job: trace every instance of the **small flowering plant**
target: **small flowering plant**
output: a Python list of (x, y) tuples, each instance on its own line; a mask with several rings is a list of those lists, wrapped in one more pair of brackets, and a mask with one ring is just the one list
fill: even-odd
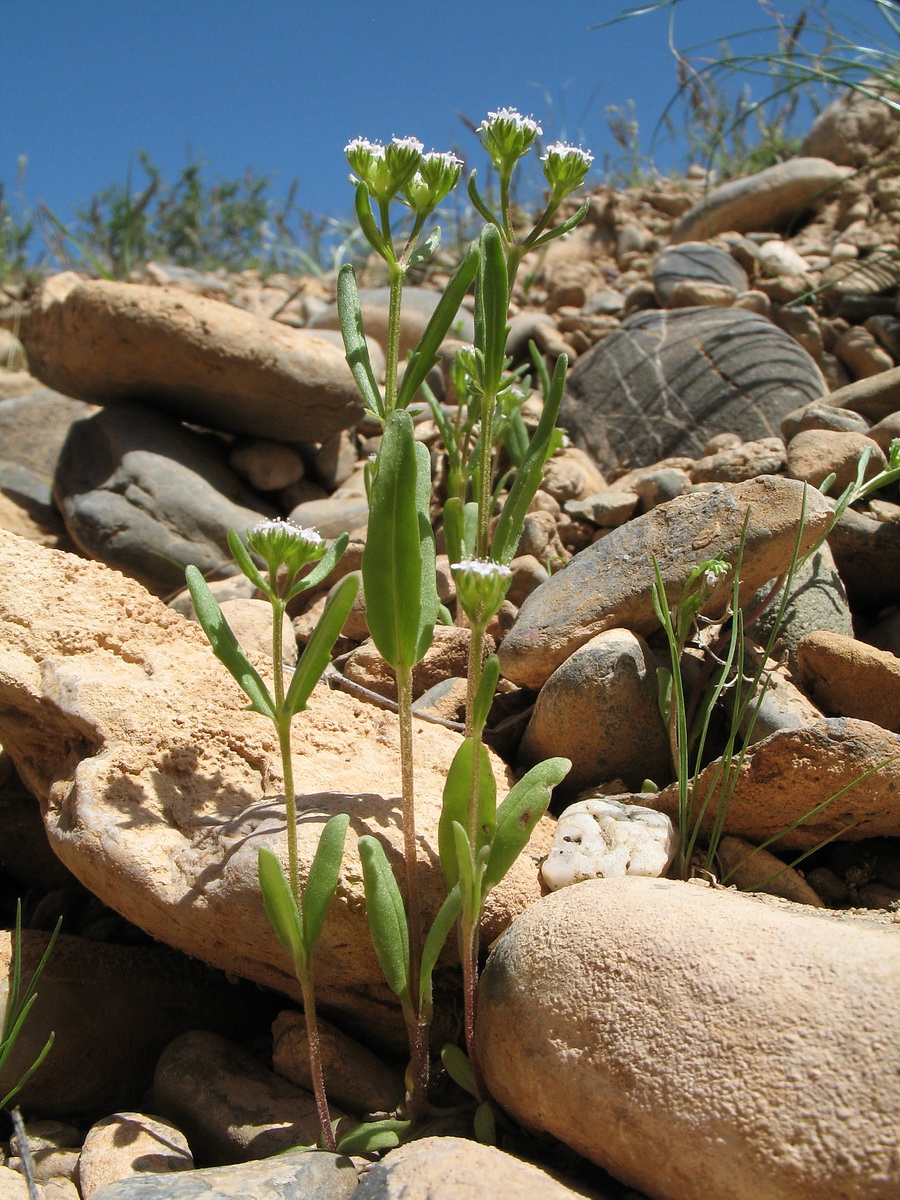
[[(316, 854), (308, 870), (305, 887), (301, 887), (297, 840), (297, 815), (290, 733), (293, 716), (304, 709), (329, 660), (359, 587), (356, 576), (345, 576), (333, 591), (286, 688), (282, 660), (282, 634), (288, 601), (324, 580), (342, 555), (348, 540), (346, 533), (329, 548), (318, 532), (281, 519), (262, 521), (246, 533), (246, 548), (234, 530), (229, 533), (230, 550), (244, 573), (269, 600), (273, 614), (272, 656), (274, 685), (271, 691), (243, 651), (199, 569), (190, 565), (185, 572), (196, 613), (215, 653), (248, 696), (250, 709), (271, 719), (279, 740), (285, 791), (288, 868), (287, 877), (275, 852), (263, 847), (259, 852), (258, 873), (265, 908), (276, 934), (291, 955), (301, 989), (308, 1037), (311, 1074), (324, 1147), (335, 1150), (336, 1140), (325, 1092), (316, 1019), (313, 954), (338, 883), (349, 816), (343, 812), (334, 816), (324, 825)], [(262, 571), (253, 560), (254, 553), (265, 565)]]

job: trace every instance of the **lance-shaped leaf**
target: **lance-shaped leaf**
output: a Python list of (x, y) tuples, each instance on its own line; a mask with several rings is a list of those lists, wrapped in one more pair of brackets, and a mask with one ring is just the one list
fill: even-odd
[(408, 266), (412, 267), (426, 260), (432, 256), (440, 245), (441, 239), (441, 230), (439, 226), (436, 226), (426, 240), (411, 252), (408, 262)]
[(425, 445), (418, 452), (410, 414), (404, 410), (394, 410), (388, 417), (371, 488), (368, 532), (362, 563), (369, 631), (380, 654), (393, 669), (410, 668), (417, 662), (421, 644), (429, 645), (438, 606), (433, 560), (434, 544), (426, 508), (422, 513), (426, 490), (430, 501), (430, 463)]
[(559, 757), (546, 760), (538, 764), (516, 783), (497, 810), (497, 824), (481, 886), (483, 898), (501, 881), (527, 844), (535, 825), (546, 810), (553, 790), (565, 777), (571, 767), (570, 760)]
[(306, 969), (309, 961), (303, 935), (303, 919), (279, 859), (268, 847), (261, 847), (258, 854), (258, 877), (265, 908), (271, 924), (280, 942), (291, 953), (294, 963), (301, 969)]
[(343, 1155), (365, 1154), (396, 1147), (411, 1125), (412, 1121), (390, 1118), (385, 1118), (376, 1121), (361, 1123), (338, 1141), (337, 1152)]
[(530, 444), (524, 461), (517, 474), (497, 523), (492, 542), (491, 554), (495, 561), (506, 564), (514, 555), (523, 531), (525, 515), (543, 478), (543, 468), (552, 449), (556, 421), (562, 401), (568, 358), (563, 354), (557, 359), (550, 386), (539, 423)]
[(499, 389), (505, 358), (505, 350), (508, 331), (507, 321), (509, 298), (507, 267), (501, 234), (496, 225), (488, 224), (483, 228), (480, 239), (479, 281), (476, 296), (480, 319), (479, 323), (482, 340), (479, 344), (484, 353), (484, 390), (486, 395), (495, 396)]
[(482, 217), (488, 222), (500, 226), (500, 217), (493, 213), (479, 192), (476, 185), (476, 171), (472, 170), (467, 186), (467, 193), (473, 205)]
[(325, 554), (312, 568), (308, 573), (294, 583), (284, 599), (284, 604), (302, 592), (322, 582), (334, 568), (343, 555), (349, 541), (349, 534), (343, 533), (335, 541)]
[(590, 200), (585, 200), (581, 207), (569, 218), (559, 225), (552, 228), (530, 244), (529, 249), (536, 249), (572, 230), (583, 220), (590, 208)]
[(472, 1096), (477, 1099), (479, 1095), (473, 1071), (468, 1057), (460, 1047), (452, 1043), (446, 1043), (441, 1050), (441, 1061), (448, 1074), (457, 1085)]
[(394, 257), (393, 247), (387, 243), (378, 227), (373, 214), (368, 189), (362, 181), (355, 186), (354, 204), (357, 218), (364, 235), (379, 255), (392, 261)]
[(459, 822), (454, 821), (451, 828), (459, 874), (458, 883), (462, 900), (463, 924), (475, 920), (480, 909), (481, 895), (480, 884), (481, 874), (478, 870), (477, 858), (473, 853), (467, 832)]
[(326, 914), (334, 896), (340, 877), (340, 870), (349, 818), (347, 813), (339, 813), (330, 818), (322, 830), (316, 852), (310, 867), (303, 895), (303, 940), (307, 955), (311, 959), (316, 944), (321, 934)]
[(427, 1009), (431, 999), (431, 981), (433, 972), (443, 947), (461, 909), (462, 899), (459, 887), (455, 885), (445, 899), (429, 931), (422, 952), (419, 985), (419, 1012)]
[(496, 1120), (492, 1106), (489, 1101), (484, 1101), (477, 1107), (473, 1120), (474, 1131), (478, 1142), (485, 1145), (497, 1145)]
[(408, 1007), (411, 1002), (409, 933), (403, 901), (393, 873), (381, 843), (370, 835), (365, 835), (357, 842), (362, 865), (367, 914), (376, 955), (389, 986), (400, 999), (402, 1004)]
[(257, 566), (235, 530), (229, 530), (227, 537), (229, 546), (233, 557), (243, 573), (256, 587), (271, 598), (273, 594), (270, 581)]
[(345, 356), (366, 407), (380, 418), (384, 418), (385, 411), (383, 399), (372, 368), (365, 336), (354, 270), (351, 264), (345, 264), (340, 270), (338, 277), (337, 298), (340, 327), (345, 349)]
[(448, 283), (434, 311), (418, 344), (410, 357), (398, 394), (397, 407), (407, 408), (438, 358), (438, 351), (458, 314), (461, 303), (475, 277), (479, 262), (479, 247), (474, 243), (469, 249)]
[(493, 654), (486, 659), (482, 669), (482, 676), (476, 694), (473, 707), (472, 718), (473, 729), (479, 739), (485, 726), (494, 698), (500, 674), (500, 666), (498, 656)]
[(465, 739), (458, 747), (448, 771), (442, 796), (442, 809), (439, 821), (438, 838), (439, 855), (446, 885), (451, 890), (460, 878), (460, 867), (456, 857), (456, 844), (453, 833), (453, 825), (457, 823), (464, 829), (468, 829), (474, 770), (477, 756), (478, 773), (476, 778), (478, 806), (476, 852), (483, 846), (489, 843), (494, 831), (496, 818), (496, 785), (487, 750), (482, 743), (470, 737)]
[(311, 636), (298, 662), (285, 697), (282, 712), (294, 714), (306, 708), (309, 697), (329, 663), (333, 647), (347, 618), (358, 590), (359, 582), (357, 575), (347, 575), (339, 582), (330, 596)]
[(214, 653), (226, 667), (251, 701), (249, 709), (276, 720), (276, 711), (274, 701), (258, 673), (248, 661), (218, 604), (199, 570), (189, 565), (186, 569), (186, 579), (198, 619), (208, 638)]

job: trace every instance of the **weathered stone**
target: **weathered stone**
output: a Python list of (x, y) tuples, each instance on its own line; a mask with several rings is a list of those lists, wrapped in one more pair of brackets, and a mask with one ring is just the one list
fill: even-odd
[(682, 281), (704, 282), (727, 286), (738, 292), (746, 291), (749, 285), (748, 277), (744, 270), (727, 251), (704, 241), (698, 241), (669, 246), (658, 256), (653, 265), (652, 278), (661, 302), (666, 305), (677, 284)]
[(869, 432), (869, 423), (863, 416), (849, 409), (836, 408), (823, 401), (815, 401), (788, 414), (782, 419), (781, 426), (782, 437), (788, 442), (799, 433), (812, 429), (823, 429), (841, 432), (855, 432), (864, 434)]
[(258, 439), (239, 441), (229, 452), (228, 461), (233, 470), (255, 488), (262, 491), (274, 491), (293, 485), (304, 477), (304, 464), (297, 450), (283, 443)]
[(763, 1196), (781, 1200), (889, 1200), (900, 1188), (896, 1138), (900, 1091), (895, 1049), (900, 1032), (895, 980), (900, 969), (900, 932), (871, 918), (827, 915), (823, 910), (683, 882), (629, 877), (584, 883), (549, 895), (523, 913), (492, 951), (479, 988), (478, 1047), (488, 1087), (499, 1103), (531, 1130), (547, 1131), (624, 1182), (659, 1200), (759, 1200)]
[(825, 631), (817, 631), (802, 638), (797, 648), (798, 669), (801, 681), (815, 702), (829, 715), (852, 717), (872, 722), (896, 733), (900, 732), (900, 658), (890, 652), (881, 650), (851, 637)]
[(103, 280), (83, 280), (72, 271), (46, 279), (23, 323), (22, 334), (33, 373), (47, 385), (76, 398), (104, 405), (137, 400), (170, 413), (173, 417), (218, 429), (283, 440), (319, 440), (359, 419), (363, 405), (341, 350), (308, 330), (296, 330), (223, 303), (174, 289)]
[[(60, 858), (93, 893), (153, 936), (213, 964), (300, 999), (290, 955), (276, 939), (258, 897), (257, 860), (261, 844), (286, 856), (279, 747), (270, 721), (246, 710), (247, 699), (212, 653), (203, 632), (132, 582), (102, 566), (0, 534), (0, 574), (7, 581), (0, 593), (0, 739), (42, 807), (51, 844)], [(317, 949), (317, 991), (324, 1009), (331, 1008), (347, 1031), (395, 1046), (406, 1043), (396, 1000), (385, 983), (368, 935), (354, 834), (369, 832), (381, 837), (393, 862), (400, 861), (402, 834), (399, 809), (399, 733), (396, 715), (321, 686), (292, 729), (302, 878), (328, 816), (345, 811), (352, 818), (341, 882)], [(450, 730), (416, 721), (414, 728), (420, 880), (426, 920), (444, 900), (443, 877), (435, 868), (437, 830), (445, 775), (461, 738)], [(536, 833), (532, 846), (488, 899), (484, 937), (490, 941), (540, 889), (535, 861), (552, 834), (550, 821)], [(435, 977), (438, 991), (457, 982), (451, 958)], [(268, 671), (264, 658), (251, 656), (258, 670)]]
[(560, 813), (552, 846), (542, 866), (542, 876), (550, 891), (591, 879), (620, 877), (627, 875), (663, 876), (676, 855), (678, 845), (674, 825), (666, 815), (645, 806), (627, 803), (616, 797), (596, 797), (578, 801)]
[(845, 408), (860, 413), (874, 421), (879, 421), (894, 412), (900, 410), (900, 366), (887, 371), (850, 383), (823, 398), (822, 402), (837, 408)]
[(883, 522), (863, 513), (848, 508), (842, 515), (829, 536), (829, 545), (842, 580), (846, 588), (852, 609), (874, 615), (886, 605), (896, 603), (900, 590), (900, 525), (890, 522)]
[(817, 429), (810, 429), (799, 433), (790, 441), (787, 450), (787, 473), (789, 477), (801, 480), (817, 488), (831, 473), (835, 476), (831, 491), (836, 497), (855, 480), (859, 461), (864, 450), (869, 452), (864, 478), (871, 479), (886, 466), (886, 458), (876, 442), (863, 433)]
[[(724, 830), (757, 844), (775, 837), (774, 851), (807, 850), (838, 837), (848, 840), (900, 836), (900, 751), (900, 736), (868, 721), (835, 716), (795, 729), (780, 730), (750, 747), (741, 762), (724, 823)], [(677, 820), (678, 803), (677, 783), (643, 801)], [(715, 786), (719, 760), (702, 770), (694, 792), (701, 802)], [(704, 836), (708, 835), (717, 809), (715, 790), (701, 822)]]
[(829, 192), (852, 173), (849, 168), (837, 166), (823, 157), (793, 158), (743, 178), (731, 181), (711, 190), (677, 224), (671, 232), (671, 241), (676, 244), (710, 237), (718, 233), (730, 230), (741, 232), (779, 229), (808, 209), (828, 200)]
[(55, 482), (55, 496), (70, 536), (83, 552), (141, 581), (150, 590), (164, 596), (184, 587), (184, 567), (193, 563), (205, 574), (229, 573), (235, 569), (226, 538), (230, 528), (242, 533), (264, 517), (279, 515), (229, 470), (225, 446), (148, 407), (123, 402), (73, 424), (61, 452)]
[(722, 450), (698, 460), (691, 473), (691, 483), (716, 482), (728, 483), (741, 482), (763, 475), (774, 475), (783, 470), (786, 462), (785, 445), (780, 437), (772, 437), (745, 442), (737, 446)]
[(616, 779), (623, 779), (627, 788), (638, 789), (645, 778), (652, 778), (658, 783), (670, 777), (670, 752), (668, 735), (659, 712), (656, 665), (643, 639), (625, 629), (608, 629), (577, 648), (543, 684), (520, 748), (519, 765), (529, 766), (557, 754), (572, 759), (572, 768), (559, 790), (567, 795)]
[[(441, 298), (440, 291), (422, 287), (408, 287), (404, 289), (400, 331), (400, 355), (404, 358), (415, 348)], [(387, 344), (390, 289), (385, 287), (359, 289), (359, 298), (363, 324), (368, 337), (377, 341), (383, 349)], [(337, 303), (328, 306), (315, 315), (310, 323), (310, 328), (339, 330), (340, 326)], [(464, 310), (459, 315), (463, 340), (470, 341), (474, 338), (474, 325), (472, 316)]]
[[(741, 576), (746, 596), (787, 569), (794, 550), (804, 493), (803, 484), (765, 475), (756, 480), (679, 497), (618, 528), (574, 557), (569, 564), (524, 601), (515, 625), (498, 649), (504, 674), (515, 682), (539, 689), (554, 670), (580, 646), (605, 630), (623, 626), (645, 637), (659, 628), (652, 601), (655, 554), (670, 598), (675, 601), (691, 570), (704, 560), (722, 553), (727, 561), (734, 562), (745, 517), (749, 513)], [(806, 496), (806, 522), (801, 544), (807, 548), (826, 531), (832, 512), (823, 496), (810, 491)], [(711, 592), (706, 612), (721, 612), (731, 595), (732, 581), (725, 575)]]
[[(900, 149), (900, 118), (893, 105), (879, 99), (877, 95), (867, 94), (855, 88), (848, 88), (841, 96), (830, 104), (818, 115), (804, 141), (803, 153), (831, 160), (832, 162), (852, 167), (863, 167), (895, 157)], [(867, 88), (877, 93), (880, 86), (878, 81), (867, 80)]]
[(880, 345), (872, 333), (862, 326), (852, 326), (837, 338), (834, 344), (834, 353), (845, 364), (852, 378), (859, 379), (882, 373), (892, 369), (894, 365), (893, 359)]
[(559, 420), (576, 443), (593, 455), (602, 470), (651, 464), (672, 454), (700, 457), (709, 437), (722, 431), (735, 432), (745, 441), (777, 435), (780, 420), (791, 410), (823, 395), (827, 388), (819, 367), (800, 345), (764, 318), (743, 309), (688, 308), (638, 313), (623, 321), (621, 328), (579, 359), (569, 376)]
[(720, 839), (716, 849), (716, 863), (718, 878), (721, 883), (735, 886), (742, 891), (758, 891), (817, 908), (824, 907), (823, 901), (802, 875), (766, 849), (760, 848), (741, 838), (728, 836)]
[(149, 1173), (164, 1175), (193, 1169), (193, 1158), (186, 1139), (181, 1131), (170, 1122), (138, 1112), (120, 1112), (95, 1123), (87, 1133), (79, 1160), (79, 1182), (81, 1194), (85, 1200), (104, 1187), (123, 1179)]

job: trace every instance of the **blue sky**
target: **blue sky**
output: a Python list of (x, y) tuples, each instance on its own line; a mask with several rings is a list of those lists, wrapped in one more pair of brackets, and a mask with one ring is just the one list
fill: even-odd
[[(589, 28), (627, 7), (618, 0), (285, 0), (0, 0), (4, 55), (0, 81), (0, 179), (12, 199), (20, 156), (27, 161), (21, 192), (29, 203), (42, 200), (67, 221), (76, 205), (112, 182), (124, 180), (138, 150), (145, 150), (171, 182), (191, 154), (208, 162), (208, 178), (236, 178), (248, 168), (273, 177), (276, 194), (299, 178), (298, 203), (314, 211), (346, 216), (351, 198), (342, 146), (356, 134), (382, 140), (411, 133), (436, 150), (459, 144), (477, 167), (482, 153), (457, 114), (479, 121), (489, 109), (509, 104), (542, 120), (547, 135), (581, 141), (601, 159), (616, 150), (605, 123), (606, 107), (633, 100), (645, 142), (674, 87), (674, 66), (666, 45), (666, 17), (660, 13), (602, 30)], [(768, 23), (756, 0), (682, 0), (676, 13), (679, 44), (688, 45)], [(840, 0), (832, 9), (885, 32), (872, 0)], [(658, 159), (664, 167), (677, 152), (662, 148)], [(760, 35), (752, 47), (769, 50), (772, 39)], [(782, 0), (780, 10), (795, 14), (800, 4)]]

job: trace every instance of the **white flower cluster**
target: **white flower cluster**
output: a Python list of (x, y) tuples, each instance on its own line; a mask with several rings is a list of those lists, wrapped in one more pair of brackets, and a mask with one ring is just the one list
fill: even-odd
[(513, 108), (503, 107), (496, 111), (489, 111), (487, 116), (478, 128), (478, 132), (489, 133), (495, 125), (502, 123), (514, 126), (516, 130), (523, 132), (533, 138), (542, 134), (543, 130), (532, 117), (523, 115)]

